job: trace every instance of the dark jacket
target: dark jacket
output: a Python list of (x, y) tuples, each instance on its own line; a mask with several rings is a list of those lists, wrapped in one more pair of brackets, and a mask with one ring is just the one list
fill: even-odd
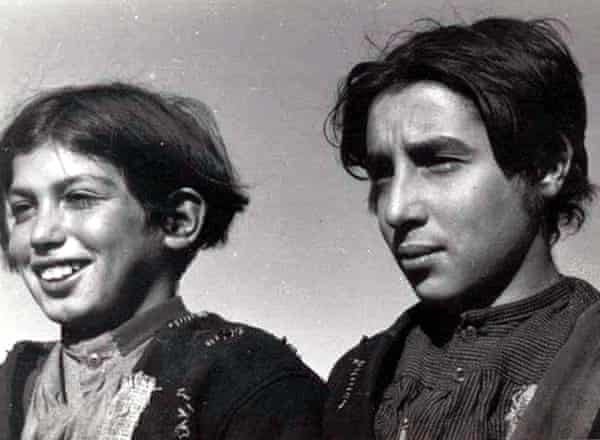
[[(600, 303), (597, 302), (586, 310), (579, 318), (568, 340), (556, 356), (540, 382), (534, 397), (526, 409), (510, 440), (547, 440), (600, 438)], [(371, 338), (365, 338), (337, 362), (329, 378), (330, 395), (324, 410), (324, 439), (329, 440), (339, 439), (368, 440), (374, 439), (373, 427), (375, 414), (385, 388), (391, 381), (406, 338), (415, 321), (415, 311), (411, 308), (401, 316), (391, 328)]]
[[(197, 440), (228, 439), (277, 439), (294, 440), (319, 438), (320, 434), (322, 403), (325, 397), (325, 388), (321, 380), (303, 364), (286, 343), (260, 330), (240, 324), (226, 321), (216, 315), (211, 314), (204, 317), (189, 315), (171, 322), (157, 333), (133, 371), (157, 380), (149, 402), (140, 415), (132, 438), (139, 440), (193, 439)], [(0, 371), (0, 438), (4, 440), (19, 439), (25, 418), (23, 400), (27, 378), (47, 357), (52, 345), (29, 342), (21, 342), (10, 352)]]

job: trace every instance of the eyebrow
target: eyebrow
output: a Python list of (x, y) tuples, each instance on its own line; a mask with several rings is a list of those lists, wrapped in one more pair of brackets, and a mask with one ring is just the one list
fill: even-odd
[(405, 149), (409, 152), (417, 151), (431, 153), (450, 152), (464, 154), (472, 154), (475, 148), (456, 138), (447, 136), (439, 136), (434, 138), (422, 141), (404, 144)]
[[(409, 155), (424, 156), (439, 154), (444, 152), (462, 155), (469, 155), (473, 153), (475, 149), (462, 141), (453, 137), (445, 136), (440, 136), (422, 141), (408, 143), (404, 144), (404, 148)], [(367, 149), (367, 153), (365, 157), (365, 165), (367, 170), (376, 170), (380, 168), (390, 166), (393, 162), (391, 156), (393, 149), (385, 145), (379, 145), (373, 150)]]
[[(53, 191), (57, 192), (61, 192), (70, 186), (82, 182), (89, 181), (93, 181), (110, 188), (114, 189), (118, 188), (117, 184), (111, 179), (106, 177), (89, 174), (81, 174), (74, 176), (68, 177), (60, 181), (53, 184), (52, 187)], [(35, 193), (28, 188), (25, 188), (11, 185), (8, 192), (9, 196), (13, 195), (26, 196), (31, 196)]]

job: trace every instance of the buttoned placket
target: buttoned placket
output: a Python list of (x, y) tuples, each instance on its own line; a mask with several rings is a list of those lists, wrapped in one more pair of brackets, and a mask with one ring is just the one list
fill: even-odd
[(77, 378), (82, 398), (92, 392), (99, 391), (105, 385), (107, 372), (111, 369), (110, 366), (119, 361), (114, 357), (119, 355), (115, 352), (98, 352), (94, 351), (79, 358), (77, 366)]
[(397, 440), (408, 440), (408, 433), (409, 419), (406, 417), (404, 417), (400, 425), (396, 439)]

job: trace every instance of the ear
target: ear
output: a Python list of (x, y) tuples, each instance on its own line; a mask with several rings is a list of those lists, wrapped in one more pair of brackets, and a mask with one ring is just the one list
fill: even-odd
[(566, 138), (563, 138), (564, 144), (564, 149), (560, 157), (552, 169), (549, 169), (544, 175), (538, 183), (540, 193), (544, 198), (549, 199), (557, 195), (561, 189), (570, 170), (573, 151), (571, 144)]
[(164, 235), (164, 243), (170, 250), (182, 250), (192, 245), (197, 238), (202, 228), (206, 211), (206, 205), (201, 195), (192, 188), (185, 187), (177, 190), (169, 195), (168, 200), (169, 213), (163, 218), (162, 228)]

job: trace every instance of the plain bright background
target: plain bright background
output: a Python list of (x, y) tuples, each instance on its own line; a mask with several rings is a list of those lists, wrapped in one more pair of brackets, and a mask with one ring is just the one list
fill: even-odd
[[(249, 211), (235, 222), (228, 246), (201, 254), (185, 276), (180, 291), (189, 308), (198, 311), (206, 309), (265, 328), (279, 336), (286, 336), (298, 349), (305, 361), (325, 377), (336, 359), (364, 334), (373, 334), (388, 325), (415, 300), (381, 240), (374, 218), (367, 213), (367, 185), (346, 177), (333, 150), (322, 138), (322, 123), (331, 105), (339, 79), (356, 63), (375, 54), (363, 36), (367, 35), (382, 44), (390, 33), (405, 28), (416, 18), (431, 17), (447, 23), (496, 15), (527, 17), (553, 16), (564, 20), (572, 31), (565, 35), (584, 72), (589, 112), (588, 146), (593, 180), (600, 182), (600, 2), (593, 0), (395, 0), (96, 0), (47, 1), (1, 0), (0, 5), (0, 108), (5, 123), (15, 106), (44, 87), (119, 79), (202, 99), (214, 109), (232, 157), (249, 189), (252, 198)], [(46, 320), (16, 277), (4, 271), (0, 273), (0, 359), (18, 339), (57, 339), (58, 328)], [(600, 287), (598, 236), (600, 228), (595, 209), (583, 231), (557, 246), (556, 256), (563, 272), (581, 276)]]

